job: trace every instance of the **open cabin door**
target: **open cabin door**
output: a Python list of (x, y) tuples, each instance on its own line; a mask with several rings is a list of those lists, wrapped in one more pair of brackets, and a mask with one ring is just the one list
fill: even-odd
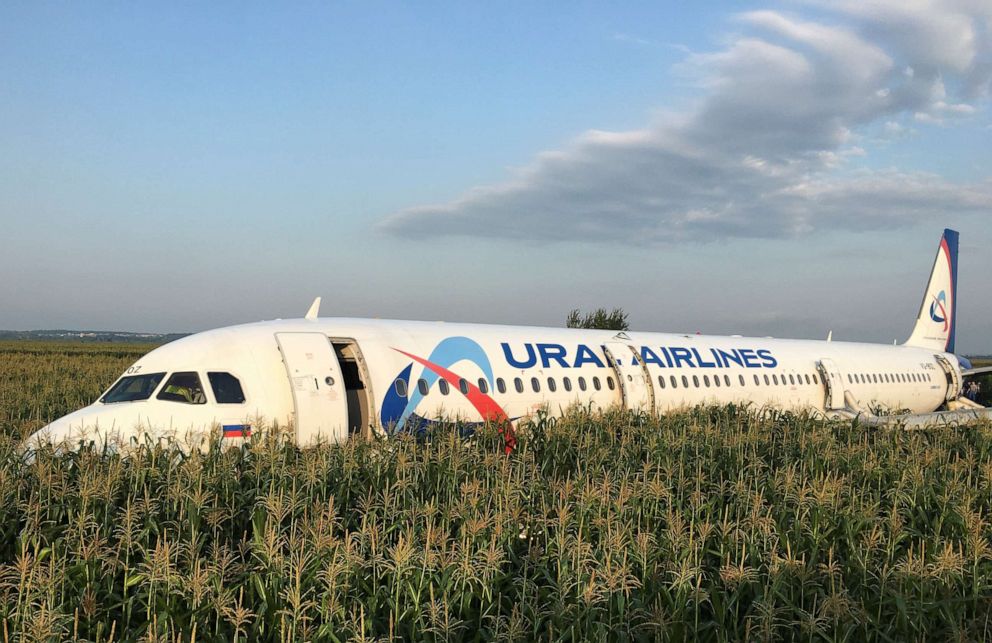
[(945, 395), (945, 401), (949, 402), (958, 398), (963, 388), (959, 371), (950, 362), (944, 355), (939, 354), (935, 354), (934, 357), (944, 373), (947, 384), (947, 389)]
[(817, 362), (817, 367), (825, 388), (825, 400), (824, 409), (825, 411), (846, 409), (845, 391), (841, 374), (835, 362), (827, 357)]
[(646, 364), (633, 345), (620, 342), (608, 342), (602, 346), (608, 361), (614, 370), (619, 383), (623, 407), (631, 410), (651, 412), (655, 409), (653, 385)]
[(328, 338), (321, 333), (301, 332), (275, 333), (293, 395), (295, 411), (295, 428), (297, 443), (302, 447), (319, 441), (344, 442), (348, 436), (348, 412), (343, 378), (336, 354)]

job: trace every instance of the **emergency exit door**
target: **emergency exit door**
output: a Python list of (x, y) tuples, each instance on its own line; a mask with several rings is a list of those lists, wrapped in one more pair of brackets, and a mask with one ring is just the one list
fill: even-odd
[(348, 412), (343, 378), (337, 357), (328, 338), (320, 333), (299, 332), (295, 333), (279, 333), (275, 335), (287, 373), (294, 400), (296, 439), (301, 447), (320, 441), (343, 442), (348, 438)]
[(842, 409), (846, 408), (845, 389), (840, 371), (833, 359), (823, 358), (817, 362), (817, 367), (825, 388), (825, 411)]
[(654, 410), (654, 391), (646, 364), (633, 345), (617, 342), (610, 342), (603, 345), (603, 349), (610, 364), (613, 368), (619, 382), (623, 407), (632, 410), (650, 412)]

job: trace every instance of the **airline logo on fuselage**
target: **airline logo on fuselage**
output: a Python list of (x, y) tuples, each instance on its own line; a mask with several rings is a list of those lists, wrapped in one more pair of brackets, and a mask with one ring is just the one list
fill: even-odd
[[(645, 364), (666, 368), (729, 368), (733, 367), (754, 368), (776, 368), (778, 361), (769, 349), (734, 348), (726, 350), (719, 348), (691, 348), (679, 346), (640, 346), (638, 353)], [(506, 362), (514, 368), (525, 369), (538, 366), (543, 367), (579, 368), (590, 364), (602, 368), (607, 366), (599, 354), (588, 345), (579, 344), (571, 351), (564, 345), (552, 343), (524, 343), (516, 347), (506, 342), (500, 344)], [(636, 357), (631, 356), (631, 365), (637, 365)]]
[[(418, 416), (415, 412), (425, 395), (420, 386), (420, 381), (424, 382), (424, 389), (428, 390), (439, 380), (445, 380), (451, 388), (461, 392), (478, 413), (483, 422), (489, 421), (503, 423), (508, 421), (507, 415), (496, 401), (472, 382), (450, 370), (455, 364), (467, 362), (476, 366), (483, 374), (487, 391), (492, 389), (494, 381), (493, 370), (486, 352), (478, 343), (467, 337), (456, 336), (446, 338), (437, 344), (427, 358), (394, 347), (393, 350), (412, 360), (394, 379), (394, 384), (390, 386), (381, 405), (380, 419), (384, 427), (391, 427), (396, 431), (402, 431), (410, 421), (417, 428), (432, 425), (432, 420)], [(414, 363), (422, 367), (419, 377), (411, 376)], [(404, 382), (399, 389), (395, 384), (396, 380)]]

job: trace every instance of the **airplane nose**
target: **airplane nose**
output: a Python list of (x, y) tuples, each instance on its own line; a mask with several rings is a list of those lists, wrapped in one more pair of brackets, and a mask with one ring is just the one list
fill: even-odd
[(24, 447), (37, 449), (47, 444), (51, 444), (72, 450), (78, 448), (82, 442), (113, 450), (134, 443), (140, 444), (157, 441), (175, 442), (188, 447), (199, 446), (209, 437), (209, 430), (215, 420), (210, 416), (204, 415), (202, 419), (186, 420), (181, 424), (168, 415), (149, 413), (149, 408), (139, 401), (117, 407), (95, 404), (55, 420), (32, 435), (23, 443)]
[(97, 408), (87, 407), (55, 420), (41, 428), (26, 440), (25, 446), (32, 448), (37, 448), (45, 444), (64, 445), (75, 445), (81, 441), (88, 441), (101, 442), (110, 438), (115, 428), (115, 420)]

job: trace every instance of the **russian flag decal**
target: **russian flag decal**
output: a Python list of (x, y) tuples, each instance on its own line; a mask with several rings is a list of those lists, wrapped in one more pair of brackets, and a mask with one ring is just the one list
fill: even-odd
[(232, 438), (249, 437), (251, 434), (251, 425), (247, 424), (231, 424), (222, 426), (223, 434), (223, 438)]

